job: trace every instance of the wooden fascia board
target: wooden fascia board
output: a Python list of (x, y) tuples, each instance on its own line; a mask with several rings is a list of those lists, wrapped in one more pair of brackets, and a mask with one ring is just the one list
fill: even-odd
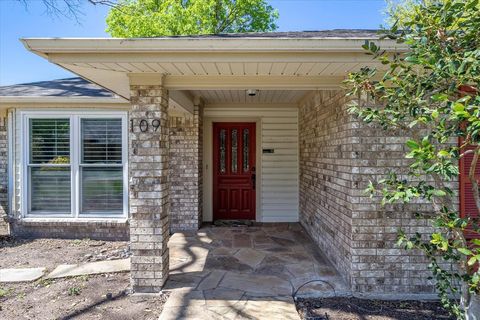
[(407, 47), (390, 40), (381, 40), (373, 38), (310, 38), (306, 39), (292, 38), (249, 38), (244, 38), (156, 38), (140, 39), (96, 38), (26, 38), (21, 40), (27, 49), (44, 54), (59, 52), (71, 53), (76, 52), (129, 52), (134, 53), (158, 51), (167, 52), (167, 51), (176, 52), (194, 51), (199, 52), (224, 52), (235, 51), (239, 52), (286, 51), (298, 52), (303, 51), (354, 52), (363, 52), (362, 46), (366, 40), (373, 40), (384, 49), (388, 51), (405, 51)]

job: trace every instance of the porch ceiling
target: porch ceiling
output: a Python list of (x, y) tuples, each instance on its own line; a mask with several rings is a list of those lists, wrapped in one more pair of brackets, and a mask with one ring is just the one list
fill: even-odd
[[(365, 39), (351, 39), (315, 38), (302, 39), (282, 38), (195, 38), (182, 37), (176, 38), (130, 39), (22, 39), (27, 49), (72, 72), (128, 99), (130, 94), (130, 84), (161, 84), (171, 90), (234, 90), (226, 96), (216, 98), (207, 91), (206, 95), (212, 100), (219, 101), (225, 100), (243, 102), (243, 97), (237, 93), (250, 88), (265, 90), (306, 90), (338, 88), (348, 72), (354, 71), (365, 65), (373, 65), (372, 57), (365, 54), (361, 47)], [(385, 50), (397, 50), (398, 45), (391, 41), (378, 40)], [(279, 95), (268, 95), (266, 91), (256, 99), (276, 99)], [(285, 99), (296, 99), (295, 95), (300, 93), (288, 93)]]
[(259, 90), (255, 96), (249, 96), (246, 90), (192, 90), (190, 95), (202, 97), (207, 105), (213, 106), (217, 105), (234, 104), (271, 104), (278, 105), (280, 104), (295, 105), (310, 91), (302, 90)]

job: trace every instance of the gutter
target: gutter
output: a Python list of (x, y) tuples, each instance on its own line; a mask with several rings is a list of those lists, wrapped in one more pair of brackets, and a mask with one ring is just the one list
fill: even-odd
[(286, 38), (226, 38), (222, 39), (202, 38), (133, 38), (129, 39), (117, 38), (23, 38), (19, 39), (27, 49), (45, 57), (50, 53), (114, 53), (171, 52), (331, 52), (355, 52), (362, 53), (366, 51), (361, 47), (366, 40), (374, 40), (383, 50), (403, 52), (409, 48), (392, 40), (380, 40), (376, 38), (310, 38), (306, 39)]

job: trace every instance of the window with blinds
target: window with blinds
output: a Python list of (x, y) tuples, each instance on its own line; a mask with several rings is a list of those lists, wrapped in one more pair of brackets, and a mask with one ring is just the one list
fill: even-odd
[(126, 113), (121, 116), (95, 117), (72, 113), (61, 117), (56, 112), (54, 117), (50, 118), (44, 115), (38, 118), (29, 114), (26, 128), (28, 136), (28, 160), (25, 166), (27, 194), (23, 194), (28, 201), (28, 208), (26, 214), (56, 217), (60, 216), (77, 218), (122, 216), (126, 214), (125, 201), (126, 192), (124, 178), (126, 169), (124, 152), (126, 137), (124, 130), (126, 119)]
[(123, 207), (123, 179), (122, 156), (122, 130), (121, 119), (82, 119), (81, 124), (82, 160), (80, 164), (81, 170), (81, 214), (102, 213), (122, 213)]
[(53, 214), (71, 214), (71, 179), (70, 156), (70, 119), (30, 119), (29, 123), (30, 139), (30, 152), (28, 168), (29, 172), (30, 190), (30, 213), (36, 213), (47, 212)]
[(82, 163), (89, 164), (118, 164), (122, 162), (122, 132), (121, 119), (81, 119), (82, 143)]

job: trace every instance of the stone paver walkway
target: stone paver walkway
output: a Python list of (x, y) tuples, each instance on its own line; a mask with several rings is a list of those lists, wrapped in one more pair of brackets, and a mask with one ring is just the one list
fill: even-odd
[[(266, 224), (252, 227), (206, 227), (196, 232), (175, 233), (169, 241), (170, 255), (170, 276), (164, 289), (172, 292), (159, 319), (171, 319), (299, 319), (292, 296), (300, 286), (297, 296), (316, 296), (349, 295), (348, 290), (342, 279), (324, 257), (299, 224)], [(306, 283), (313, 280), (324, 280), (310, 283)]]

